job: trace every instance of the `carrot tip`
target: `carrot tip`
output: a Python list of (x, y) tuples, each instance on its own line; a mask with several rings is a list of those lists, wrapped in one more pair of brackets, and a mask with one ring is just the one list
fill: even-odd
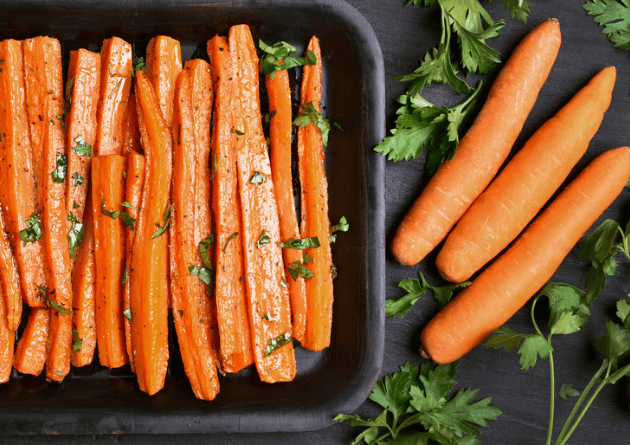
[(424, 359), (429, 360), (433, 359), (431, 357), (425, 349), (423, 345), (421, 345), (419, 351), (420, 356)]

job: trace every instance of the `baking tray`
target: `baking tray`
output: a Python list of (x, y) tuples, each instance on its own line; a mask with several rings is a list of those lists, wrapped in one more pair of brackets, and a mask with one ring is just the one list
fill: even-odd
[[(280, 0), (200, 3), (193, 1), (128, 1), (121, 3), (95, 1), (69, 2), (16, 1), (1, 2), (0, 38), (23, 39), (43, 34), (60, 39), (66, 61), (70, 50), (82, 47), (98, 52), (104, 38), (116, 35), (133, 44), (137, 55), (143, 55), (150, 37), (161, 34), (181, 40), (183, 58), (204, 57), (206, 41), (216, 34), (226, 35), (230, 26), (243, 23), (250, 25), (254, 37), (270, 44), (283, 39), (303, 51), (311, 35), (320, 37), (324, 67), (324, 116), (341, 125), (344, 131), (332, 130), (326, 158), (330, 197), (330, 220), (334, 223), (344, 214), (350, 223), (350, 231), (339, 236), (332, 253), (339, 272), (336, 282), (331, 348), (316, 354), (297, 347), (298, 375), (292, 383), (269, 385), (260, 382), (253, 367), (221, 379), (221, 392), (214, 402), (203, 402), (194, 398), (171, 334), (171, 359), (165, 388), (152, 398), (139, 391), (135, 379), (127, 367), (110, 371), (97, 365), (76, 369), (60, 384), (49, 383), (42, 377), (13, 375), (9, 382), (0, 386), (0, 434), (69, 434), (259, 432), (313, 430), (329, 425), (335, 414), (353, 410), (367, 397), (380, 372), (384, 340), (384, 289), (385, 267), (384, 226), (384, 160), (371, 149), (384, 137), (384, 74), (381, 50), (371, 27), (358, 11), (343, 1), (321, 0), (308, 2)], [(294, 92), (298, 84), (293, 73)]]

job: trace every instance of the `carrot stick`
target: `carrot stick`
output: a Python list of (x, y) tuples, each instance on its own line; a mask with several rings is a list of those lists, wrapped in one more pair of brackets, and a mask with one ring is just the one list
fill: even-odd
[(212, 204), (215, 221), (216, 244), (215, 255), (216, 272), (215, 281), (215, 296), (220, 344), (220, 359), (224, 372), (235, 373), (253, 363), (252, 347), (243, 274), (242, 242), (234, 237), (242, 234), (241, 217), (241, 206), (238, 195), (238, 182), (234, 147), (236, 135), (232, 131), (233, 126), (232, 103), (234, 83), (233, 79), (231, 54), (227, 39), (216, 35), (207, 43), (207, 51), (209, 55), (215, 95), (211, 161), (212, 165)]
[(14, 359), (14, 366), (18, 372), (25, 374), (40, 375), (44, 368), (46, 362), (47, 352), (47, 344), (50, 328), (50, 321), (51, 309), (43, 308), (31, 308), (29, 313), (28, 320), (21, 337), (17, 343)]
[(125, 118), (123, 124), (123, 155), (127, 156), (131, 151), (141, 153), (142, 149), (140, 143), (140, 135), (138, 126), (135, 95), (130, 92)]
[(13, 366), (15, 335), (15, 330), (10, 329), (7, 316), (8, 315), (6, 299), (3, 291), (0, 291), (0, 383), (8, 382)]
[(291, 338), (292, 327), (288, 289), (281, 284), (285, 278), (280, 241), (279, 220), (265, 138), (263, 134), (259, 101), (258, 58), (251, 33), (247, 24), (230, 27), (229, 39), (234, 75), (234, 128), (237, 133), (236, 153), (243, 224), (243, 233), (235, 241), (242, 241), (244, 248), (245, 277), (252, 342), (255, 362), (261, 380), (269, 383), (292, 380), (296, 372), (295, 356)]
[(96, 280), (92, 200), (89, 191), (85, 208), (89, 210), (85, 213), (83, 222), (84, 232), (82, 241), (79, 246), (73, 267), (72, 279), (73, 289), (73, 330), (73, 342), (72, 365), (79, 367), (88, 365), (92, 363), (97, 342), (96, 335), (95, 294)]
[[(328, 192), (324, 164), (324, 156), (321, 131), (311, 122), (308, 126), (298, 128), (298, 149), (302, 210), (301, 233), (302, 238), (317, 237), (321, 247), (307, 249), (303, 251), (313, 259), (310, 268), (314, 276), (306, 281), (307, 306), (306, 329), (302, 346), (310, 350), (319, 351), (329, 346), (331, 333), (333, 296), (332, 257), (329, 238), (331, 234), (328, 213)], [(307, 50), (313, 51), (317, 59), (317, 65), (305, 66), (301, 90), (301, 107), (310, 102), (317, 111), (321, 113), (322, 73), (321, 52), (317, 38), (313, 37), (309, 43)]]
[[(205, 400), (213, 400), (220, 391), (211, 334), (211, 328), (214, 318), (210, 311), (211, 280), (214, 272), (213, 267), (209, 262), (208, 244), (213, 241), (210, 237), (211, 218), (209, 203), (209, 185), (210, 117), (212, 102), (212, 89), (208, 63), (199, 60), (187, 62), (187, 68), (180, 73), (176, 82), (173, 121), (174, 157), (173, 209), (171, 219), (170, 265), (171, 269), (171, 287), (174, 322), (184, 367), (196, 397)], [(200, 254), (200, 250), (204, 250), (205, 262)]]
[(549, 19), (532, 30), (517, 47), (499, 74), (489, 93), (487, 100), (472, 126), (460, 142), (454, 159), (445, 162), (431, 179), (399, 226), (391, 245), (392, 252), (397, 261), (404, 265), (415, 265), (439, 244), (491, 181), (508, 155), (528, 115), (531, 110), (555, 60), (560, 44), (560, 32), (558, 20)]
[(22, 301), (23, 299), (18, 265), (14, 255), (8, 235), (7, 227), (5, 221), (4, 210), (0, 208), (0, 280), (2, 285), (2, 289), (5, 299), (6, 306), (7, 328), (13, 331), (16, 331), (21, 321), (22, 311)]
[(72, 212), (78, 221), (82, 223), (85, 210), (88, 188), (92, 149), (94, 145), (97, 128), (97, 121), (96, 117), (100, 83), (101, 58), (100, 54), (82, 49), (70, 52), (70, 57), (66, 87), (66, 128), (67, 132), (66, 149), (66, 154), (68, 162), (67, 171), (67, 192), (66, 199), (67, 213)]
[(172, 125), (173, 113), (174, 91), (176, 79), (182, 69), (182, 60), (181, 55), (180, 42), (167, 36), (156, 36), (151, 39), (147, 47), (146, 70), (146, 74), (153, 85), (166, 126), (170, 129)]
[(608, 151), (596, 158), (553, 202), (522, 234), (513, 246), (490, 266), (468, 287), (438, 313), (423, 330), (420, 337), (422, 345), (421, 352), (424, 356), (429, 356), (438, 363), (448, 363), (458, 359), (484, 340), (493, 330), (498, 328), (523, 306), (535, 292), (549, 280), (564, 258), (587, 230), (622, 191), (630, 176), (630, 148), (624, 147)]
[(97, 111), (98, 130), (96, 135), (93, 156), (115, 154), (122, 155), (123, 139), (123, 120), (126, 113), (128, 100), (131, 87), (132, 53), (131, 45), (116, 36), (104, 41), (101, 51), (100, 80), (100, 94)]
[[(119, 155), (98, 156), (93, 159), (91, 176), (96, 276), (96, 331), (100, 365), (114, 369), (124, 365), (128, 360), (125, 341), (121, 287), (124, 247), (123, 214), (121, 204), (124, 199), (124, 182), (123, 173), (126, 167), (126, 159)], [(132, 220), (126, 219), (131, 224)]]
[[(285, 242), (292, 238), (299, 239), (300, 235), (297, 219), (293, 189), (291, 162), (291, 134), (292, 130), (291, 97), (288, 73), (285, 69), (275, 73), (273, 80), (269, 74), (264, 78), (269, 101), (270, 121), (270, 157), (272, 177), (274, 184), (280, 222), (281, 239)], [(299, 275), (296, 280), (288, 279), (288, 285), (291, 304), (293, 324), (293, 338), (301, 342), (306, 328), (306, 314), (307, 310), (305, 281)], [(285, 268), (289, 270), (291, 262), (302, 261), (303, 252), (296, 249), (283, 249)]]
[(132, 256), (130, 305), (131, 303), (132, 342), (135, 353), (136, 372), (140, 389), (151, 395), (163, 388), (167, 368), (169, 352), (168, 347), (168, 237), (166, 233), (169, 224), (171, 204), (169, 200), (172, 163), (172, 143), (171, 136), (162, 116), (153, 88), (147, 76), (141, 71), (137, 71), (135, 85), (139, 125), (142, 143), (146, 158), (146, 169), (141, 210), (138, 218)]
[(583, 155), (602, 122), (604, 114), (610, 103), (616, 75), (615, 67), (608, 67), (601, 71), (583, 88), (551, 119), (540, 128), (506, 166), (501, 173), (481, 195), (462, 218), (447, 239), (437, 258), (437, 265), (440, 272), (446, 279), (456, 282), (463, 282), (504, 249), (527, 225), (564, 181), (573, 167)]
[[(127, 156), (127, 174), (125, 190), (126, 202), (130, 205), (126, 210), (135, 221), (139, 220), (139, 210), (142, 203), (142, 193), (144, 184), (145, 170), (145, 157), (135, 151), (131, 151)], [(123, 307), (126, 347), (132, 372), (135, 372), (135, 365), (132, 341), (132, 334), (130, 297), (131, 285), (129, 276), (132, 265), (132, 256), (136, 230), (127, 226), (126, 230), (125, 253), (125, 265), (122, 278), (123, 284)]]
[(46, 286), (43, 246), (38, 231), (41, 227), (35, 207), (35, 191), (31, 141), (29, 127), (29, 120), (26, 104), (24, 73), (23, 50), (20, 42), (13, 40), (0, 41), (0, 60), (4, 61), (0, 75), (0, 131), (4, 156), (0, 161), (0, 179), (3, 185), (0, 189), (0, 201), (5, 212), (6, 222), (18, 264), (24, 301), (31, 307), (46, 305), (39, 292), (39, 286)]

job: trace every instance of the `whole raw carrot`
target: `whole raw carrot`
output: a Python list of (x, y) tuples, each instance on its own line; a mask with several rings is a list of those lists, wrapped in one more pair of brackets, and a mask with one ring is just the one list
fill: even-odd
[(260, 379), (269, 383), (292, 380), (296, 372), (295, 356), (291, 338), (292, 325), (288, 289), (282, 285), (285, 277), (280, 241), (279, 220), (265, 138), (263, 134), (259, 98), (258, 59), (252, 35), (247, 24), (230, 27), (229, 34), (229, 43), (232, 59), (234, 78), (234, 130), (237, 135), (236, 153), (243, 224), (243, 231), (235, 241), (242, 241), (244, 248), (245, 277), (254, 359)]
[[(123, 174), (126, 168), (126, 159), (119, 155), (96, 156), (92, 162), (92, 172), (91, 176), (96, 275), (96, 287), (95, 291), (97, 340), (100, 365), (114, 369), (124, 365), (128, 360), (125, 342), (122, 295), (122, 273), (124, 258), (124, 232), (123, 221), (125, 209), (121, 207), (124, 197), (124, 181)], [(126, 218), (127, 223), (134, 225), (130, 219)]]
[(532, 30), (517, 47), (499, 74), (489, 93), (487, 100), (472, 126), (460, 142), (454, 159), (445, 162), (431, 179), (399, 226), (391, 245), (393, 255), (402, 265), (415, 265), (440, 243), (492, 180), (509, 153), (549, 73), (558, 52), (561, 38), (558, 20), (549, 19)]
[(172, 125), (173, 113), (173, 103), (175, 83), (178, 76), (182, 69), (182, 60), (181, 55), (180, 42), (167, 36), (156, 36), (151, 39), (147, 47), (146, 68), (146, 74), (153, 85), (166, 126), (170, 129)]
[(238, 182), (234, 147), (236, 135), (233, 131), (233, 78), (231, 54), (227, 39), (220, 36), (216, 36), (207, 42), (207, 51), (209, 55), (215, 95), (211, 159), (212, 203), (216, 239), (215, 260), (215, 296), (220, 344), (219, 351), (223, 372), (235, 373), (253, 363), (252, 347), (243, 274), (243, 245), (238, 235), (242, 233), (241, 206), (238, 194)]
[(26, 325), (17, 344), (14, 357), (14, 366), (18, 372), (37, 376), (41, 374), (46, 363), (48, 336), (49, 338), (51, 309), (43, 308), (31, 308)]
[(44, 249), (41, 239), (41, 220), (35, 209), (35, 190), (31, 140), (29, 126), (29, 117), (26, 106), (23, 48), (20, 42), (13, 40), (5, 40), (0, 43), (0, 60), (4, 60), (3, 66), (0, 72), (0, 131), (2, 138), (3, 155), (0, 161), (0, 179), (3, 185), (0, 189), (0, 201), (6, 212), (6, 222), (19, 268), (24, 301), (31, 307), (44, 306), (45, 302), (39, 291), (40, 286), (46, 286)]
[[(332, 325), (333, 285), (333, 267), (330, 243), (330, 224), (328, 216), (328, 188), (324, 165), (324, 155), (321, 131), (312, 122), (298, 129), (298, 149), (302, 215), (301, 228), (301, 238), (317, 237), (320, 245), (318, 248), (308, 248), (304, 252), (312, 258), (309, 267), (314, 276), (306, 280), (307, 310), (305, 337), (301, 344), (307, 349), (318, 351), (329, 346)], [(322, 70), (321, 53), (318, 39), (314, 36), (306, 49), (313, 52), (317, 59), (316, 65), (305, 65), (301, 91), (301, 108), (310, 102), (316, 111), (321, 113), (322, 83)]]
[(10, 330), (16, 331), (21, 321), (23, 300), (19, 271), (17, 262), (13, 253), (5, 221), (5, 213), (4, 209), (0, 209), (0, 281), (6, 304), (6, 309), (7, 325)]
[(132, 67), (132, 49), (130, 44), (116, 36), (104, 41), (101, 49), (100, 82), (100, 94), (97, 111), (98, 130), (96, 136), (93, 155), (122, 154), (123, 140), (123, 121), (126, 114), (130, 90), (132, 81), (131, 77)]
[[(283, 242), (287, 242), (291, 238), (300, 239), (293, 190), (291, 152), (291, 134), (292, 130), (291, 97), (288, 73), (285, 69), (275, 73), (273, 80), (269, 74), (264, 78), (269, 102), (270, 120), (270, 157), (272, 177), (274, 184), (280, 222), (280, 231)], [(299, 276), (295, 279), (288, 280), (289, 293), (291, 302), (293, 325), (293, 338), (301, 342), (306, 328), (306, 316), (307, 310), (305, 281)], [(287, 270), (291, 267), (291, 263), (302, 261), (303, 255), (302, 250), (288, 248), (283, 250), (284, 263)]]
[(590, 141), (597, 131), (602, 121), (604, 114), (610, 103), (616, 75), (616, 68), (608, 67), (601, 71), (583, 88), (551, 119), (536, 132), (474, 203), (448, 237), (437, 258), (437, 266), (441, 274), (447, 279), (454, 282), (463, 282), (504, 249), (528, 224), (557, 190), (587, 149)]
[(122, 151), (124, 156), (127, 156), (131, 151), (141, 153), (142, 150), (140, 142), (140, 135), (138, 125), (135, 94), (130, 93), (126, 113), (123, 124), (123, 147)]
[(608, 151), (596, 158), (551, 204), (522, 234), (511, 248), (493, 263), (468, 287), (438, 313), (421, 332), (421, 354), (428, 356), (438, 363), (448, 363), (458, 359), (484, 340), (493, 330), (498, 328), (523, 306), (552, 275), (580, 238), (622, 191), (630, 176), (630, 148), (623, 147)]

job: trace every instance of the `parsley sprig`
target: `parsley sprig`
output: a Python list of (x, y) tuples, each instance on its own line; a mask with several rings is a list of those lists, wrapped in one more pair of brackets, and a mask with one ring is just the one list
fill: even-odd
[(298, 66), (313, 65), (317, 64), (317, 59), (313, 52), (308, 50), (305, 58), (295, 57), (290, 57), (297, 53), (296, 48), (284, 41), (278, 42), (270, 46), (259, 40), (259, 47), (264, 53), (261, 59), (261, 69), (264, 75), (270, 75), (270, 79), (273, 80), (277, 71), (290, 69)]
[(593, 21), (598, 25), (603, 26), (602, 33), (606, 35), (609, 41), (613, 43), (615, 48), (626, 50), (630, 50), (630, 0), (593, 0), (581, 5), (586, 10), (588, 15), (594, 16)]
[[(322, 140), (324, 147), (327, 147), (329, 134), (331, 129), (331, 125), (329, 120), (324, 118), (316, 109), (312, 101), (301, 105), (297, 116), (293, 122), (293, 126), (305, 127), (311, 123), (321, 131), (322, 136)], [(343, 128), (337, 123), (333, 123), (333, 126), (341, 130)]]

